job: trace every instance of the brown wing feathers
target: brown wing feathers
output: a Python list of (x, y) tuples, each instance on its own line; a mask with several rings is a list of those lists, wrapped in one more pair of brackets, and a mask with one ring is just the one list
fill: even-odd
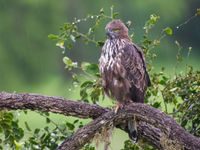
[(136, 47), (132, 44), (127, 44), (123, 50), (124, 52), (122, 56), (122, 59), (123, 65), (126, 71), (126, 76), (129, 81), (131, 85), (129, 92), (130, 99), (135, 102), (142, 102), (143, 104), (145, 97), (146, 93), (145, 95), (146, 88), (150, 85), (147, 85), (150, 80), (147, 78), (149, 78), (148, 74), (146, 70), (145, 61), (142, 56), (138, 51), (137, 47)]

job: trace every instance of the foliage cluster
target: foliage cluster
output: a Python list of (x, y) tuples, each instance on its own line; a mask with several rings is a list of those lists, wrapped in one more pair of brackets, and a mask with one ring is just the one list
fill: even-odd
[[(174, 69), (174, 75), (167, 74), (164, 67), (159, 71), (154, 72), (153, 59), (157, 58), (155, 51), (155, 49), (161, 42), (166, 35), (172, 35), (173, 31), (170, 27), (166, 27), (162, 30), (159, 39), (151, 39), (149, 35), (160, 18), (157, 14), (152, 14), (146, 22), (144, 26), (144, 36), (139, 45), (144, 51), (147, 61), (147, 67), (150, 74), (152, 85), (147, 91), (146, 101), (144, 102), (156, 108), (160, 109), (166, 113), (173, 116), (185, 129), (196, 136), (200, 137), (200, 72), (193, 69), (193, 67), (189, 65), (186, 66), (186, 70), (182, 72), (175, 71), (183, 60), (182, 53), (183, 49), (177, 40), (175, 43), (178, 47), (177, 56), (177, 63)], [(0, 136), (0, 145), (11, 147), (14, 149), (31, 149), (35, 150), (46, 149), (55, 149), (58, 145), (62, 141), (73, 133), (78, 128), (82, 127), (83, 123), (77, 119), (73, 123), (67, 122), (63, 124), (57, 124), (49, 118), (49, 113), (39, 113), (46, 118), (46, 126), (42, 129), (31, 130), (27, 122), (25, 122), (26, 129), (23, 129), (18, 126), (18, 121), (12, 112), (1, 111), (0, 116), (0, 134), (5, 136)], [(98, 15), (94, 15), (90, 14), (86, 17), (82, 19), (75, 19), (71, 22), (65, 23), (63, 27), (60, 28), (60, 34), (56, 35), (50, 34), (49, 38), (57, 41), (56, 45), (63, 49), (65, 52), (66, 46), (69, 50), (77, 40), (82, 39), (86, 44), (90, 42), (95, 44), (97, 47), (101, 47), (104, 43), (103, 41), (95, 39), (95, 33), (103, 19), (109, 21), (118, 18), (118, 13), (114, 12), (114, 8), (112, 5), (110, 15), (106, 15), (103, 9), (100, 10)], [(101, 78), (99, 72), (98, 64), (95, 64), (87, 62), (83, 62), (79, 63), (70, 59), (70, 58), (66, 56), (62, 59), (65, 65), (65, 69), (71, 73), (73, 81), (73, 85), (80, 88), (80, 101), (97, 104), (104, 96), (101, 84)], [(79, 23), (88, 21), (92, 21), (94, 24), (89, 28), (87, 33), (83, 33), (79, 29)], [(123, 150), (135, 150), (140, 148), (134, 144), (133, 146), (129, 140), (124, 142), (124, 146)], [(87, 150), (93, 150), (96, 148), (89, 144), (88, 144), (82, 149)], [(31, 133), (27, 140), (22, 143), (25, 132)], [(145, 144), (144, 149), (153, 149), (153, 148)], [(50, 128), (48, 124), (53, 124), (55, 128)], [(190, 53), (192, 48), (189, 48), (188, 53), (188, 58)], [(131, 22), (129, 20), (126, 24), (130, 26)], [(130, 33), (130, 38), (135, 35)], [(0, 150), (4, 148), (0, 146)]]

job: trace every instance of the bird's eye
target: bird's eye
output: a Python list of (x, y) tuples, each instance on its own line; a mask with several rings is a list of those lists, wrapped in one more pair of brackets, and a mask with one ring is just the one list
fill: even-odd
[(112, 30), (115, 32), (116, 32), (120, 31), (117, 29)]

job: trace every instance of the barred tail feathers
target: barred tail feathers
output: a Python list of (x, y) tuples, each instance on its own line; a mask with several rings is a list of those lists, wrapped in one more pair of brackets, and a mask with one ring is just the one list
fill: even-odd
[(127, 125), (128, 129), (127, 127), (129, 136), (130, 139), (134, 144), (137, 143), (138, 139), (137, 126), (135, 118), (135, 116), (133, 120), (131, 119), (127, 121)]

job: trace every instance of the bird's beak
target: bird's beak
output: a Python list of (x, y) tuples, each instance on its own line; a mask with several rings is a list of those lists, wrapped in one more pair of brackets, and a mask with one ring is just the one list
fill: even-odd
[(106, 35), (108, 38), (112, 38), (112, 34), (107, 28), (106, 30)]

